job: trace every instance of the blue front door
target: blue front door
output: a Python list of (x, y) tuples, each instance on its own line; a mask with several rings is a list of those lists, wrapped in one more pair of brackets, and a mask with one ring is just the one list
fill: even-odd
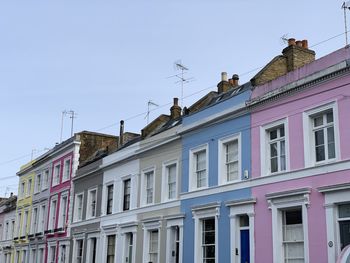
[(250, 263), (250, 259), (249, 242), (249, 230), (247, 229), (243, 230), (240, 230), (241, 252), (240, 250), (241, 259), (241, 263)]

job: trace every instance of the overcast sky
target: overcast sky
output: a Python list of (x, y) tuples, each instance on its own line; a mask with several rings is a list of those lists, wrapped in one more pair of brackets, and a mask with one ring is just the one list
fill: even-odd
[[(73, 110), (78, 114), (74, 124), (74, 132), (85, 130), (96, 131), (117, 135), (119, 128), (119, 121), (124, 118), (126, 131), (139, 132), (146, 124), (145, 113), (149, 99), (162, 106), (150, 113), (150, 120), (163, 113), (167, 114), (173, 97), (181, 97), (181, 89), (177, 79), (167, 77), (180, 73), (174, 69), (174, 62), (180, 60), (189, 70), (185, 76), (194, 80), (184, 85), (184, 105), (189, 105), (211, 90), (215, 90), (222, 71), (227, 71), (229, 76), (235, 73), (239, 74), (241, 83), (248, 81), (258, 71), (251, 71), (265, 65), (286, 46), (280, 38), (284, 36), (308, 40), (318, 58), (345, 46), (345, 35), (323, 42), (344, 32), (344, 23), (340, 0), (317, 1), (313, 0), (268, 0), (264, 1), (234, 0), (165, 0), (91, 1), (87, 0), (35, 1), (4, 0), (0, 2), (0, 113), (2, 126), (0, 130), (2, 150), (0, 154), (0, 195), (11, 192), (17, 192), (17, 172), (22, 164), (30, 161), (32, 150), (35, 157), (44, 153), (43, 149), (53, 147), (60, 139), (62, 110)], [(64, 120), (63, 138), (67, 139), (70, 135), (70, 118)]]

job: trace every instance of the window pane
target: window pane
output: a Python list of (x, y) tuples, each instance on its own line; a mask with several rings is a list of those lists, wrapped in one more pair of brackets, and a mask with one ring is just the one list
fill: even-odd
[(196, 166), (197, 170), (202, 170), (206, 168), (206, 153), (205, 151), (201, 151), (196, 154)]
[(240, 227), (245, 227), (249, 226), (249, 219), (248, 215), (241, 215), (240, 217), (239, 215), (240, 223)]
[(324, 134), (323, 130), (317, 130), (319, 131), (315, 131), (315, 144), (316, 146), (321, 145), (325, 144), (324, 143)]
[(273, 129), (275, 130), (270, 131), (270, 140), (273, 140), (277, 138), (277, 129)]
[(342, 204), (344, 205), (340, 205), (338, 206), (339, 214), (339, 218), (345, 218), (350, 217), (350, 204)]
[(327, 123), (332, 123), (333, 121), (333, 112), (329, 112), (328, 114), (327, 112), (326, 120), (327, 118)]
[(316, 161), (321, 161), (325, 160), (325, 149), (323, 145), (321, 146), (317, 146), (316, 149)]
[(323, 115), (319, 116), (314, 118), (314, 127), (322, 126), (323, 124)]
[(328, 159), (336, 158), (335, 157), (335, 148), (334, 131), (334, 127), (330, 127), (328, 128), (327, 129), (328, 148)]
[(284, 127), (283, 125), (280, 129), (280, 137), (284, 137), (285, 134)]
[(272, 174), (273, 172), (277, 172), (278, 170), (278, 158), (276, 157), (272, 158), (271, 159), (271, 170)]
[(232, 163), (227, 164), (227, 181), (237, 180), (239, 179), (238, 176), (238, 163), (237, 161)]
[(278, 155), (277, 144), (278, 143), (272, 143), (274, 144), (270, 144), (270, 156), (272, 157), (276, 157)]

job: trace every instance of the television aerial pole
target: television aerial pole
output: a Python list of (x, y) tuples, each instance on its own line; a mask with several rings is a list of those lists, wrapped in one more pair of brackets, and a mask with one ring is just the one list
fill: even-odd
[(181, 72), (181, 73), (168, 77), (169, 78), (175, 77), (179, 79), (180, 80), (175, 83), (181, 83), (181, 102), (180, 106), (183, 107), (183, 104), (184, 84), (194, 80), (194, 78), (193, 77), (189, 78), (185, 78), (185, 73), (190, 69), (188, 68), (182, 64), (181, 60), (179, 60), (174, 62), (174, 66), (175, 70), (180, 70)]
[(159, 105), (155, 103), (151, 100), (149, 100), (147, 104), (147, 113), (145, 118), (147, 118), (147, 124), (149, 124), (149, 123), (150, 107), (152, 106), (159, 107)]
[(71, 137), (73, 136), (74, 120), (76, 117), (77, 119), (76, 115), (77, 115), (74, 110), (68, 110), (70, 111), (65, 110), (63, 112), (62, 110), (61, 125), (60, 142), (61, 143), (62, 141), (63, 131), (64, 117), (67, 115), (69, 115), (69, 118), (71, 118)]
[(347, 24), (347, 20), (346, 9), (350, 9), (350, 1), (346, 1), (346, 3), (344, 0), (342, 7), (342, 8), (344, 12), (344, 18), (345, 34), (345, 42), (347, 47), (348, 45), (348, 35)]

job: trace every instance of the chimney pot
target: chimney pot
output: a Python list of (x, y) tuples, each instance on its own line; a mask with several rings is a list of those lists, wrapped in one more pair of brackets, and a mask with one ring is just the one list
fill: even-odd
[(239, 76), (237, 74), (233, 74), (231, 79), (230, 80), (230, 84), (234, 87), (238, 86), (239, 84)]
[(221, 75), (221, 80), (223, 81), (227, 81), (227, 72), (222, 72)]
[(306, 49), (308, 49), (308, 40), (302, 40), (302, 47)]
[(295, 43), (295, 39), (293, 38), (289, 38), (288, 41), (288, 46), (293, 46), (297, 43)]
[(173, 102), (174, 106), (178, 106), (178, 98), (173, 98)]
[(124, 142), (123, 143), (124, 128), (124, 120), (121, 120), (120, 123), (120, 127), (119, 142), (119, 147), (120, 147), (122, 146)]
[(302, 41), (296, 41), (296, 45), (299, 47), (302, 47)]

